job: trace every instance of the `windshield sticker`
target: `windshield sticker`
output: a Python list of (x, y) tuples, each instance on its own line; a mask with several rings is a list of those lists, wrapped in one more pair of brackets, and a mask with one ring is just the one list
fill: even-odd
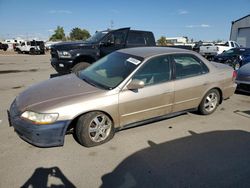
[(127, 61), (136, 65), (140, 64), (141, 62), (141, 61), (131, 57), (126, 60)]

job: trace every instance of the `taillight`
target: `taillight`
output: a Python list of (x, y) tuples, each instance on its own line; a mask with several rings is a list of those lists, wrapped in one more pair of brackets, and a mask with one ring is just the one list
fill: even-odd
[(233, 72), (232, 79), (235, 80), (237, 76), (237, 71), (235, 69)]

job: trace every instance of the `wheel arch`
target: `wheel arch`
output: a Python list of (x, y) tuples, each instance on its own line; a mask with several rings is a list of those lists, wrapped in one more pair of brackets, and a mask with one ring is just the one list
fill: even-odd
[(74, 117), (73, 119), (68, 126), (67, 131), (71, 130), (73, 127), (73, 130), (76, 126), (76, 124), (78, 120), (81, 116), (86, 114), (88, 113), (95, 112), (99, 112), (103, 113), (109, 117), (113, 124), (115, 123), (113, 118), (112, 117), (108, 112), (101, 110), (92, 110), (90, 111), (86, 111), (88, 112), (81, 113)]
[(93, 57), (88, 55), (79, 55), (81, 56), (77, 56), (74, 61), (73, 63), (73, 67), (74, 66), (79, 63), (82, 62), (86, 62), (91, 64), (97, 60)]
[[(223, 94), (222, 90), (218, 87), (213, 87), (215, 88), (211, 88), (217, 90), (218, 91), (220, 95), (220, 99), (219, 104), (221, 104), (223, 100)], [(210, 88), (210, 90), (211, 90), (211, 89)]]

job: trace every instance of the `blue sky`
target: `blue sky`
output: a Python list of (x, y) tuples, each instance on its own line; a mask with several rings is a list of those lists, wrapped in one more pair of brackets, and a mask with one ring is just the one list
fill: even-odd
[(92, 35), (97, 30), (103, 30), (111, 26), (111, 19), (113, 23), (113, 28), (130, 27), (134, 29), (147, 30), (153, 31), (157, 40), (161, 36), (171, 37), (184, 36), (198, 40), (214, 40), (221, 39), (228, 40), (230, 34), (231, 22), (249, 14), (250, 14), (250, 0), (154, 0), (125, 0), (121, 1), (117, 0), (96, 0), (92, 1), (88, 0), (66, 0), (41, 0), (37, 1), (33, 0), (0, 0), (0, 39), (19, 37), (27, 38), (34, 37), (45, 39), (52, 34), (54, 29), (58, 26), (63, 26), (66, 34), (68, 34), (72, 28), (77, 27), (88, 29)]

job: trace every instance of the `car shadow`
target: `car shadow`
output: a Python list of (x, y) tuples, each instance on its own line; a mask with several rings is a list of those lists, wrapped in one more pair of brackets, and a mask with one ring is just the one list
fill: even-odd
[(130, 187), (137, 188), (141, 187), (145, 188), (176, 187), (211, 187), (216, 188), (227, 187), (249, 187), (250, 183), (250, 133), (248, 132), (237, 130), (232, 130), (228, 131), (219, 131), (197, 134), (189, 130), (191, 136), (186, 137), (171, 141), (159, 144), (155, 144), (153, 141), (148, 141), (149, 147), (139, 151), (131, 155), (125, 159), (111, 172), (102, 176), (102, 188), (107, 188)]
[[(58, 167), (45, 168), (39, 167), (41, 168), (37, 168), (32, 175), (21, 187), (22, 188), (27, 188), (31, 187), (36, 188), (50, 188), (61, 187), (74, 188), (76, 187), (73, 183), (69, 181)], [(60, 180), (60, 184), (51, 184), (49, 187), (48, 185), (49, 179), (51, 179), (52, 178), (58, 179)]]

